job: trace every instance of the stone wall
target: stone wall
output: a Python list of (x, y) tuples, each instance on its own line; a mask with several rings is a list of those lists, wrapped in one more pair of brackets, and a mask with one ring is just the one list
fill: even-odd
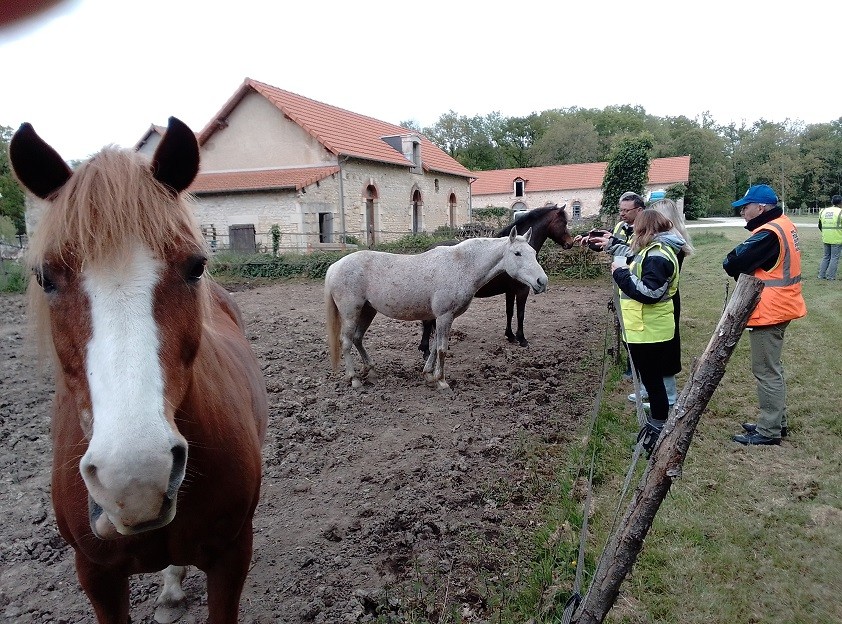
[[(305, 250), (328, 246), (341, 242), (342, 218), (340, 207), (340, 186), (344, 197), (344, 231), (362, 244), (366, 243), (367, 228), (366, 211), (368, 193), (373, 187), (374, 242), (394, 240), (411, 232), (413, 228), (413, 196), (416, 191), (420, 194), (419, 213), (420, 218), (419, 231), (431, 233), (438, 227), (450, 224), (450, 197), (454, 196), (453, 225), (458, 226), (469, 222), (469, 185), (466, 178), (435, 172), (413, 174), (406, 168), (351, 159), (342, 163), (341, 175), (335, 174), (297, 192), (288, 190), (222, 194), (202, 194), (196, 198), (196, 215), (210, 238), (215, 230), (218, 249), (227, 247), (229, 226), (250, 224), (254, 226), (258, 247), (267, 251), (272, 249), (271, 227), (277, 224), (281, 231), (280, 250)], [(320, 214), (331, 214), (333, 236), (327, 244), (320, 238)]]

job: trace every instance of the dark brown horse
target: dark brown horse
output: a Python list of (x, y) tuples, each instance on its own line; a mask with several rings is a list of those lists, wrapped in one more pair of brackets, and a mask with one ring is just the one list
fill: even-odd
[[(525, 231), (531, 227), (532, 233), (530, 243), (537, 253), (548, 238), (554, 241), (565, 249), (572, 248), (573, 238), (568, 229), (568, 219), (565, 210), (566, 204), (561, 206), (552, 205), (530, 210), (516, 221), (497, 232), (496, 237), (508, 236), (513, 227), (517, 227), (518, 231)], [(528, 286), (506, 274), (502, 273), (485, 284), (473, 296), (483, 298), (505, 294), (507, 322), (505, 334), (510, 342), (517, 342), (524, 347), (528, 346), (523, 327), (526, 303), (531, 290)], [(435, 327), (435, 321), (423, 321), (422, 326), (422, 337), (419, 346), (425, 360), (429, 357), (429, 338)], [(517, 304), (517, 333), (512, 332), (512, 322), (515, 300)]]
[(164, 588), (156, 612), (157, 621), (172, 621), (184, 613), (183, 566), (195, 565), (207, 574), (209, 623), (236, 623), (241, 595), (252, 555), (252, 517), (259, 498), (262, 466), (261, 451), (268, 415), (267, 396), (261, 370), (245, 334), (242, 316), (231, 296), (204, 274), (208, 252), (184, 193), (199, 169), (199, 150), (193, 131), (173, 117), (151, 161), (132, 151), (107, 147), (74, 171), (25, 123), (10, 141), (10, 158), (18, 179), (35, 195), (47, 202), (30, 243), (28, 260), (34, 272), (29, 293), (40, 336), (54, 358), (55, 390), (52, 430), (53, 441), (52, 498), (59, 532), (74, 549), (77, 575), (100, 623), (129, 622), (129, 576), (164, 569)]

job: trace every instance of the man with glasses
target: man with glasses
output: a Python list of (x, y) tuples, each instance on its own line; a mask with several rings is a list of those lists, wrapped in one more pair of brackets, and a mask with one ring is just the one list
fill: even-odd
[(753, 234), (728, 254), (722, 264), (726, 273), (736, 279), (743, 273), (752, 275), (765, 283), (760, 300), (748, 321), (751, 350), (751, 364), (756, 383), (760, 411), (757, 421), (743, 423), (744, 434), (732, 436), (734, 441), (746, 445), (778, 445), (788, 432), (784, 372), (781, 359), (785, 331), (790, 321), (805, 316), (807, 312), (802, 294), (801, 273), (801, 255), (797, 228), (777, 205), (778, 197), (770, 186), (762, 184), (750, 187), (743, 198), (732, 203), (746, 221), (746, 228)]
[(633, 192), (626, 192), (619, 198), (619, 211), (620, 221), (616, 224), (613, 232), (613, 236), (631, 246), (632, 242), (634, 222), (636, 217), (645, 207), (644, 199), (638, 194)]

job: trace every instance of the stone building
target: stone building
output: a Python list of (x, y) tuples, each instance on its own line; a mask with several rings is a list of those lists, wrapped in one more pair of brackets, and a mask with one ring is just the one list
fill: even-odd
[[(474, 172), (476, 179), (472, 185), (472, 209), (491, 207), (507, 207), (515, 213), (549, 204), (566, 204), (569, 217), (575, 219), (592, 217), (599, 214), (602, 198), (601, 189), (607, 162), (581, 164), (561, 165)], [(690, 156), (653, 159), (650, 164), (649, 178), (646, 191), (656, 191), (678, 183), (687, 185), (689, 181)], [(683, 200), (678, 200), (679, 208), (683, 210)]]
[[(475, 175), (421, 135), (410, 130), (322, 103), (248, 78), (198, 135), (202, 169), (189, 191), (196, 197), (199, 221), (212, 245), (243, 250), (272, 249), (271, 230), (280, 231), (280, 248), (303, 250), (339, 248), (348, 242), (366, 245), (396, 239), (409, 233), (430, 232), (441, 226), (457, 226), (470, 221), (470, 184)], [(155, 126), (144, 136), (145, 145), (154, 139)]]

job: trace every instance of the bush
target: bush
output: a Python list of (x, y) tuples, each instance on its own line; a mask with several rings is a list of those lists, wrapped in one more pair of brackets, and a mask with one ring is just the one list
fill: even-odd
[[(267, 282), (298, 277), (316, 279), (323, 279), (329, 266), (347, 253), (353, 252), (331, 251), (305, 254), (292, 252), (275, 256), (268, 254), (243, 255), (235, 254), (220, 254), (214, 257), (208, 268), (214, 278), (223, 283), (235, 283), (261, 281)], [(547, 274), (573, 279), (587, 279), (602, 276), (606, 270), (604, 254), (597, 254), (581, 247), (564, 250), (556, 244), (543, 246), (538, 258)], [(421, 253), (442, 242), (453, 242), (452, 236), (444, 238), (440, 235), (421, 234), (405, 236), (395, 241), (376, 245), (373, 249), (394, 253), (410, 254)]]
[(220, 281), (264, 280), (268, 281), (298, 277), (322, 279), (330, 265), (345, 254), (341, 252), (314, 252), (309, 254), (289, 253), (274, 256), (267, 254), (245, 255), (228, 254), (216, 256), (209, 266), (211, 274)]
[(25, 293), (28, 282), (28, 275), (25, 269), (19, 262), (0, 259), (0, 292), (11, 293)]

